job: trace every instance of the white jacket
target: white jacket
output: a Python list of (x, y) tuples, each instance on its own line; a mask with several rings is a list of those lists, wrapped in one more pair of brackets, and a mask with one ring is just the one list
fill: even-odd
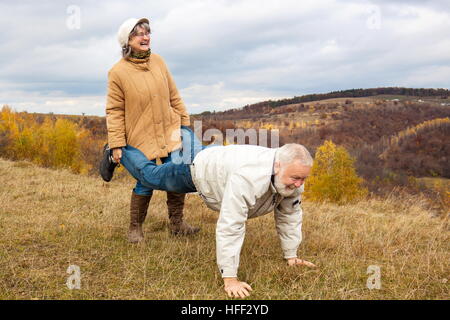
[(269, 213), (274, 210), (276, 226), (285, 258), (297, 257), (297, 249), (302, 239), (301, 230), (302, 218), (301, 201), (300, 196), (303, 191), (303, 185), (290, 197), (284, 198), (276, 192), (271, 180), (276, 149), (250, 145), (230, 145), (210, 147), (198, 153), (191, 167), (192, 178), (197, 190), (209, 208), (220, 212), (216, 230), (216, 251), (218, 267), (223, 277), (237, 277), (240, 253), (244, 239), (246, 220)]

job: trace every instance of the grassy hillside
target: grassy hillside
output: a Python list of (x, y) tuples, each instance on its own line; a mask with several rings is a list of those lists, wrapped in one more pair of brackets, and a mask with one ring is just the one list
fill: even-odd
[[(206, 208), (196, 195), (187, 195), (186, 216), (191, 223), (203, 228), (198, 235), (191, 237), (175, 237), (168, 234), (166, 222), (165, 194), (157, 192), (152, 200), (149, 215), (145, 224), (146, 242), (138, 245), (130, 245), (126, 239), (129, 199), (133, 181), (125, 176), (106, 184), (99, 178), (72, 174), (67, 171), (39, 168), (29, 163), (0, 160), (0, 173), (2, 180), (0, 193), (0, 299), (227, 299), (215, 263), (215, 225), (218, 214)], [(246, 239), (241, 257), (240, 278), (253, 286), (252, 299), (447, 299), (449, 295), (449, 273), (450, 249), (448, 217), (437, 216), (425, 206), (425, 202), (422, 198), (403, 197), (398, 193), (398, 198), (374, 199), (343, 207), (327, 204), (304, 203), (303, 241), (300, 251), (301, 257), (317, 264), (318, 269), (288, 268), (282, 259), (272, 214), (248, 222)], [(367, 267), (374, 264), (381, 268), (381, 290), (370, 290), (366, 288)], [(81, 290), (69, 290), (66, 285), (68, 265), (78, 265), (81, 269)]]

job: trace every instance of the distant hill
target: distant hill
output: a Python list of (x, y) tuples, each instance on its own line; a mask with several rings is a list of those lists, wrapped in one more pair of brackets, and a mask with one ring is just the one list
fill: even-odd
[[(240, 128), (247, 129), (279, 129), (280, 145), (287, 143), (302, 143), (313, 155), (318, 147), (328, 140), (345, 147), (356, 160), (357, 171), (366, 181), (370, 190), (376, 192), (400, 185), (406, 186), (412, 177), (433, 177), (450, 178), (449, 168), (450, 150), (446, 146), (446, 135), (437, 130), (426, 131), (422, 144), (411, 152), (404, 148), (397, 149), (389, 143), (402, 132), (428, 121), (450, 117), (450, 101), (446, 89), (419, 89), (379, 88), (372, 91), (349, 90), (328, 95), (311, 95), (304, 99), (316, 98), (321, 100), (304, 103), (292, 103), (296, 98), (282, 101), (289, 104), (272, 107), (268, 102), (222, 112), (194, 115), (193, 120), (202, 120), (203, 132), (211, 128), (219, 129), (226, 137), (226, 129)], [(331, 97), (348, 94), (358, 95), (367, 94), (378, 94), (368, 97)], [(383, 162), (380, 156), (390, 152), (394, 152)], [(417, 96), (403, 96), (396, 93), (409, 93)], [(432, 148), (440, 148), (438, 153), (432, 152)], [(418, 151), (423, 155), (415, 156)], [(429, 139), (433, 143), (426, 144)], [(408, 163), (408, 159), (415, 159)]]
[(202, 116), (219, 116), (223, 119), (228, 119), (232, 116), (240, 116), (270, 112), (270, 109), (288, 105), (304, 103), (336, 98), (350, 98), (371, 97), (379, 95), (405, 96), (416, 97), (435, 97), (446, 100), (450, 97), (450, 90), (446, 89), (420, 88), (388, 87), (379, 87), (381, 88), (358, 89), (353, 89), (337, 91), (321, 94), (310, 94), (286, 99), (274, 100), (276, 101), (269, 100), (244, 106), (240, 108), (236, 108), (220, 112), (212, 112), (208, 111), (198, 114)]
[[(280, 129), (281, 144), (293, 142), (301, 143), (308, 147), (312, 152), (326, 140), (331, 140), (337, 144), (344, 146), (357, 160), (358, 173), (362, 175), (368, 180), (388, 174), (384, 169), (389, 169), (395, 171), (401, 167), (408, 168), (397, 171), (414, 176), (430, 176), (435, 175), (450, 178), (450, 172), (445, 167), (449, 168), (450, 149), (446, 147), (448, 138), (448, 129), (446, 124), (439, 127), (428, 125), (420, 127), (423, 122), (435, 123), (436, 119), (450, 117), (450, 107), (436, 104), (413, 102), (377, 101), (377, 103), (339, 105), (334, 109), (329, 109), (336, 104), (326, 104), (314, 107), (317, 119), (308, 126), (293, 129), (285, 128)], [(409, 129), (417, 126), (421, 128), (418, 135), (421, 143), (412, 149), (410, 140), (402, 140), (401, 148), (396, 148), (390, 141), (397, 141), (399, 135), (403, 136), (405, 132), (414, 132), (418, 129)], [(395, 166), (390, 155), (387, 162), (380, 161), (381, 153), (389, 154), (395, 150), (395, 159), (400, 159)], [(433, 152), (434, 148), (440, 148), (438, 152)], [(301, 119), (303, 115), (299, 114), (296, 118)], [(412, 158), (416, 159), (409, 163)], [(409, 139), (413, 139), (412, 134)]]

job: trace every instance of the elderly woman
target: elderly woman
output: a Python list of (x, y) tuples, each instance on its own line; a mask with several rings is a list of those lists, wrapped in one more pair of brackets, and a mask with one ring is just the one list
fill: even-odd
[[(164, 163), (171, 161), (170, 152), (174, 151), (180, 144), (180, 126), (189, 126), (190, 122), (189, 116), (172, 77), (163, 59), (155, 53), (151, 53), (150, 44), (150, 31), (149, 20), (145, 18), (139, 19), (132, 18), (125, 21), (120, 27), (118, 33), (118, 39), (122, 49), (123, 58), (113, 66), (108, 75), (108, 87), (106, 111), (106, 115), (108, 134), (108, 143), (104, 150), (104, 156), (100, 165), (100, 171), (102, 178), (106, 181), (110, 181), (115, 167), (119, 164), (122, 156), (122, 148), (128, 145), (142, 151), (148, 159), (155, 162), (159, 159)], [(135, 243), (143, 240), (142, 225), (145, 219), (153, 190), (145, 186), (138, 180), (131, 194), (130, 215), (129, 241)], [(193, 234), (200, 230), (189, 225), (183, 221), (183, 211), (185, 195), (167, 191), (167, 204), (170, 223), (169, 228), (173, 234)]]

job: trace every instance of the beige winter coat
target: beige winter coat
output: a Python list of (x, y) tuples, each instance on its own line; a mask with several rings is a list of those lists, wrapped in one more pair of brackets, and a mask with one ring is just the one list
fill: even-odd
[(179, 146), (180, 140), (180, 125), (190, 125), (190, 119), (173, 79), (164, 61), (159, 55), (152, 53), (149, 59), (142, 60), (132, 59), (122, 59), (114, 65), (108, 74), (108, 88), (106, 110), (106, 114), (108, 134), (108, 141), (110, 148), (122, 147), (128, 144), (142, 151), (149, 160), (165, 157)]

